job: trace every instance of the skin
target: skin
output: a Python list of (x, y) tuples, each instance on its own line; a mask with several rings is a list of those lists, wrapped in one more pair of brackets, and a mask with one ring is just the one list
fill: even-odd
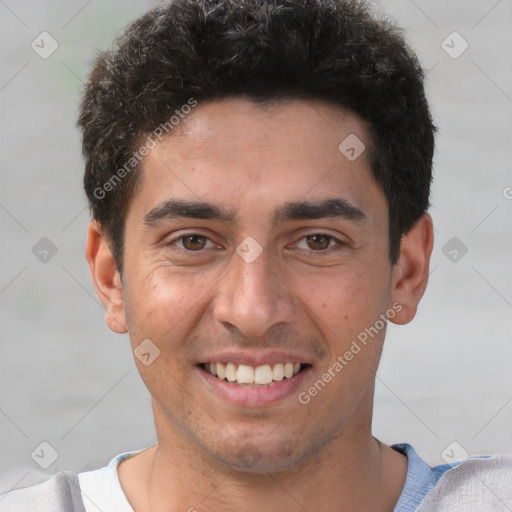
[[(142, 163), (140, 180), (128, 207), (122, 279), (118, 273), (105, 234), (95, 221), (90, 223), (86, 252), (96, 289), (106, 309), (106, 323), (114, 332), (129, 332), (133, 350), (147, 338), (159, 348), (161, 354), (148, 367), (135, 358), (141, 377), (151, 394), (158, 444), (122, 462), (118, 469), (121, 486), (134, 510), (262, 511), (392, 511), (402, 491), (407, 471), (407, 458), (372, 436), (371, 427), (375, 379), (385, 334), (385, 327), (305, 406), (298, 401), (297, 392), (271, 405), (247, 406), (231, 403), (212, 391), (198, 375), (197, 364), (216, 351), (241, 348), (256, 353), (273, 348), (299, 354), (312, 365), (299, 391), (308, 390), (350, 347), (356, 337), (396, 303), (402, 308), (391, 321), (402, 325), (412, 320), (426, 287), (433, 240), (432, 219), (425, 213), (410, 232), (403, 236), (399, 261), (395, 266), (389, 261), (387, 200), (371, 174), (367, 154), (371, 141), (367, 124), (354, 114), (324, 102), (284, 101), (262, 108), (246, 99), (227, 99), (198, 105), (175, 132), (153, 148)], [(337, 197), (361, 210), (366, 218), (359, 222), (346, 218), (295, 219), (272, 223), (273, 210), (290, 201), (316, 202)], [(170, 198), (214, 203), (236, 213), (235, 221), (171, 217), (149, 226), (143, 221), (146, 214)], [(349, 134), (355, 134), (366, 146), (366, 152), (351, 162), (337, 148)], [(262, 248), (261, 254), (249, 264), (235, 250), (250, 235)], [(178, 237), (192, 233), (205, 237), (186, 242)], [(306, 238), (319, 233), (331, 238)]]

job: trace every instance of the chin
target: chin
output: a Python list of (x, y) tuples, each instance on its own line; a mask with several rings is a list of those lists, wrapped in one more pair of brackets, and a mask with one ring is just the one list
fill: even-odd
[(277, 473), (301, 466), (316, 453), (319, 447), (310, 445), (299, 444), (297, 438), (285, 440), (281, 439), (271, 442), (267, 439), (256, 440), (250, 439), (233, 444), (233, 440), (229, 440), (229, 446), (217, 446), (212, 450), (207, 450), (212, 458), (229, 469), (252, 474), (268, 474)]

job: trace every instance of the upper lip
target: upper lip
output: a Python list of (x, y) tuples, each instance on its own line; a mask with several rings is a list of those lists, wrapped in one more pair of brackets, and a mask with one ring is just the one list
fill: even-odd
[(225, 351), (209, 354), (202, 357), (198, 364), (205, 363), (218, 362), (249, 365), (255, 367), (265, 365), (270, 365), (280, 363), (294, 363), (311, 364), (311, 358), (305, 355), (277, 350), (267, 351), (260, 350), (254, 351), (227, 350)]

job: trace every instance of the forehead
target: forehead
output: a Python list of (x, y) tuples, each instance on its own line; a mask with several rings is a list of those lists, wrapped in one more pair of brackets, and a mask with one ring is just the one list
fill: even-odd
[(181, 199), (208, 201), (229, 207), (231, 211), (245, 208), (247, 215), (261, 213), (263, 208), (276, 206), (289, 200), (314, 200), (340, 196), (358, 207), (369, 205), (379, 195), (383, 197), (371, 173), (368, 155), (371, 141), (367, 124), (354, 114), (339, 107), (321, 102), (297, 100), (281, 101), (263, 107), (249, 100), (232, 98), (199, 105), (180, 121), (179, 129), (161, 140), (143, 161), (138, 191), (146, 212), (171, 196)]
[[(209, 158), (218, 156), (226, 159), (230, 153), (233, 159), (237, 159), (241, 156), (245, 159), (255, 154), (278, 157), (287, 161), (320, 158), (320, 151), (326, 151), (326, 156), (339, 156), (339, 144), (349, 135), (356, 136), (360, 140), (371, 141), (367, 124), (355, 114), (335, 105), (317, 101), (295, 100), (276, 100), (271, 103), (260, 104), (246, 99), (230, 98), (222, 100), (210, 102), (200, 106), (180, 123), (177, 139), (187, 159), (195, 157), (202, 158), (207, 154)], [(172, 145), (171, 136), (165, 141)]]

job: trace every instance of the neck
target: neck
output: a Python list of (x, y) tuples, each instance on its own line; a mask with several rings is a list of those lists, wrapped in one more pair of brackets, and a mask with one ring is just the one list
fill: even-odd
[(199, 450), (177, 432), (165, 436), (159, 435), (159, 444), (148, 451), (139, 461), (137, 476), (129, 480), (129, 472), (125, 470), (121, 483), (125, 489), (130, 488), (126, 495), (135, 510), (147, 510), (152, 512), (185, 510), (193, 511), (243, 510), (249, 512), (267, 511), (272, 512), (314, 510), (329, 512), (370, 510), (382, 512), (393, 511), (404, 485), (407, 469), (406, 457), (372, 437), (369, 428), (361, 430), (362, 424), (355, 428), (338, 436), (320, 452), (300, 465), (283, 471), (260, 473), (241, 471), (221, 465)]

